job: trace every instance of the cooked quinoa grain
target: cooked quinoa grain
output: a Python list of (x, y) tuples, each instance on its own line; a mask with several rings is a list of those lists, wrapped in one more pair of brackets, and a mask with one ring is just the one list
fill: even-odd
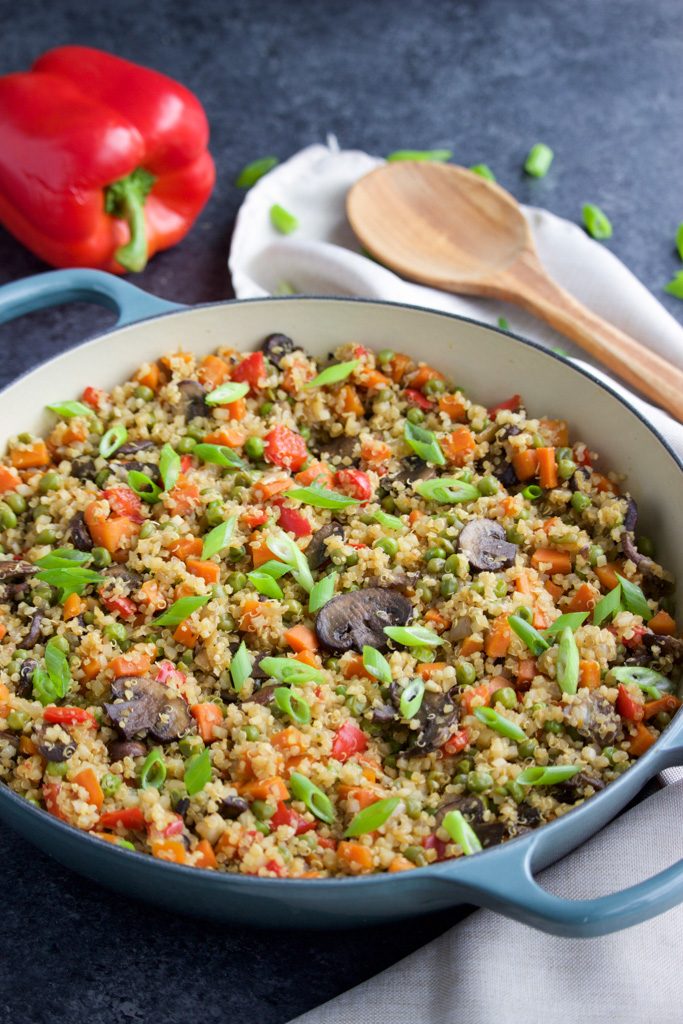
[(439, 860), (470, 852), (508, 840), (567, 812), (620, 775), (655, 741), (679, 706), (672, 679), (683, 656), (672, 611), (672, 578), (638, 544), (636, 504), (562, 420), (529, 418), (518, 395), (487, 411), (437, 370), (387, 350), (379, 354), (349, 342), (321, 366), (288, 338), (273, 334), (260, 351), (244, 355), (227, 348), (200, 360), (186, 351), (168, 354), (110, 392), (88, 386), (80, 400), (91, 412), (59, 418), (47, 439), (22, 433), (10, 440), (0, 471), (0, 780), (47, 812), (100, 838), (174, 863), (252, 875), (308, 878), (412, 869)]

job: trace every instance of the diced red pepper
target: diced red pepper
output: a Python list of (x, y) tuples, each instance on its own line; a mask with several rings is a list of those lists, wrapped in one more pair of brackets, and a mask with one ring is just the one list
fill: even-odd
[(639, 721), (643, 719), (644, 715), (644, 703), (634, 698), (627, 688), (623, 684), (619, 684), (616, 705), (616, 709), (619, 715), (623, 718), (632, 721)]
[(141, 512), (142, 504), (141, 500), (133, 490), (127, 487), (122, 486), (104, 490), (101, 495), (109, 504), (113, 514), (117, 516), (125, 516), (138, 523), (142, 523), (144, 518)]
[(333, 839), (326, 837), (318, 835), (317, 838), (318, 845), (326, 849), (333, 849), (333, 850), (337, 848), (337, 841)]
[(447, 844), (434, 835), (428, 835), (422, 841), (422, 845), (425, 850), (434, 849), (437, 854), (437, 861), (441, 861), (445, 859), (446, 850)]
[(294, 828), (296, 836), (316, 828), (316, 823), (307, 820), (301, 815), (296, 812), (283, 801), (279, 801), (277, 807), (275, 814), (270, 818), (269, 822), (272, 827), (277, 827), (285, 825)]
[(519, 409), (522, 403), (520, 394), (515, 394), (508, 399), (505, 400), (490, 408), (488, 411), (490, 417), (494, 418), (498, 411), (507, 410), (515, 411)]
[(137, 615), (138, 609), (132, 600), (124, 596), (107, 597), (107, 596), (100, 594), (100, 601), (110, 612), (118, 614), (120, 618), (127, 620), (133, 619)]
[(441, 750), (445, 756), (452, 756), (461, 752), (468, 746), (470, 741), (469, 734), (467, 729), (463, 729), (456, 732), (442, 745)]
[(249, 527), (253, 528), (264, 525), (268, 520), (268, 511), (265, 509), (252, 509), (242, 514), (241, 518)]
[(430, 410), (434, 407), (434, 403), (427, 398), (423, 393), (415, 389), (409, 388), (403, 392), (407, 401), (425, 411)]
[(140, 808), (134, 807), (129, 807), (107, 812), (100, 817), (98, 824), (100, 827), (114, 829), (119, 825), (127, 829), (135, 831), (141, 831), (145, 829), (145, 820)]
[(181, 816), (177, 815), (174, 821), (173, 821), (163, 829), (162, 834), (165, 838), (169, 838), (182, 834), (184, 830), (184, 823)]
[(627, 638), (622, 636), (621, 641), (625, 646), (631, 649), (641, 646), (643, 642), (643, 636), (650, 631), (644, 626), (636, 626), (632, 628), (632, 636)]
[(343, 763), (355, 754), (365, 751), (369, 742), (365, 733), (357, 726), (355, 722), (349, 719), (341, 725), (336, 734), (332, 747), (332, 757)]
[(592, 462), (589, 448), (585, 445), (575, 445), (573, 449), (572, 459), (576, 464), (580, 466), (592, 468)]
[(283, 502), (275, 500), (272, 504), (279, 508), (279, 516), (278, 525), (286, 532), (291, 532), (297, 537), (309, 536), (312, 532), (312, 528), (310, 522), (302, 513), (283, 504)]
[(43, 713), (43, 718), (45, 722), (52, 724), (62, 724), (66, 725), (83, 724), (87, 724), (93, 727), (97, 727), (97, 722), (93, 714), (89, 711), (83, 708), (67, 706), (48, 706)]
[(248, 383), (252, 391), (257, 390), (262, 387), (266, 376), (265, 365), (263, 353), (259, 351), (247, 355), (231, 372), (231, 381)]
[(182, 686), (186, 681), (186, 675), (182, 672), (168, 659), (158, 663), (157, 669), (156, 680), (162, 684), (167, 685), (172, 682), (176, 686)]
[(299, 470), (308, 456), (305, 440), (301, 435), (281, 424), (274, 427), (265, 437), (265, 455), (267, 462), (295, 471)]
[(282, 865), (274, 859), (270, 859), (270, 860), (266, 862), (265, 867), (270, 871), (274, 873), (279, 877), (283, 876), (284, 870)]
[(62, 820), (67, 820), (59, 807), (58, 802), (58, 798), (61, 788), (61, 783), (57, 779), (43, 782), (42, 791), (43, 797), (47, 811), (54, 816)]
[(181, 472), (184, 474), (188, 472), (194, 465), (194, 461), (192, 455), (183, 455), (180, 462), (181, 468)]
[(82, 393), (82, 401), (94, 409), (99, 409), (102, 402), (106, 395), (106, 393), (100, 388), (91, 386), (87, 386)]
[(363, 502), (369, 501), (373, 496), (373, 488), (369, 477), (364, 471), (353, 469), (344, 469), (338, 471), (335, 475), (335, 483), (344, 493)]

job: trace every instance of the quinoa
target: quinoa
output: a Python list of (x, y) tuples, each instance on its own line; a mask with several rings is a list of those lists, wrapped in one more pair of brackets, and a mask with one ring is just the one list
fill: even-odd
[[(60, 413), (48, 437), (14, 436), (0, 465), (0, 781), (50, 814), (107, 841), (186, 866), (263, 876), (305, 878), (405, 870), (472, 851), (509, 839), (561, 816), (617, 778), (656, 740), (680, 705), (672, 682), (682, 655), (672, 614), (672, 579), (635, 535), (634, 502), (617, 476), (559, 419), (529, 417), (518, 395), (487, 411), (433, 367), (350, 342), (330, 354), (330, 363), (349, 363), (339, 381), (316, 385), (322, 365), (285, 338), (272, 357), (224, 348), (202, 359), (189, 352), (169, 353), (108, 393), (93, 385)], [(571, 624), (555, 632), (553, 622), (571, 613)], [(532, 767), (550, 772), (535, 785)], [(453, 811), (467, 832), (453, 830)], [(391, 640), (382, 623), (400, 630)]]

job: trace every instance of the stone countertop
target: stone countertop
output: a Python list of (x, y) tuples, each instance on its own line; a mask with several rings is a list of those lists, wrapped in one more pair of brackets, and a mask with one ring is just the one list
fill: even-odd
[[(157, 295), (189, 303), (231, 298), (226, 263), (231, 226), (242, 196), (232, 183), (241, 165), (270, 152), (283, 158), (333, 131), (343, 145), (383, 153), (399, 148), (451, 147), (457, 163), (489, 163), (501, 183), (521, 200), (578, 220), (584, 201), (602, 205), (615, 226), (609, 245), (679, 318), (683, 305), (660, 291), (679, 266), (672, 239), (683, 216), (680, 194), (683, 141), (680, 79), (683, 51), (676, 0), (580, 0), (529, 5), (521, 0), (433, 0), (419, 7), (390, 0), (280, 3), (274, 0), (118, 1), (116, 9), (79, 0), (1, 2), (0, 74), (24, 68), (45, 49), (67, 42), (95, 45), (179, 77), (201, 97), (210, 118), (219, 184), (190, 236), (175, 249), (157, 256), (135, 282)], [(0, 1022), (95, 1024), (113, 1019), (129, 1022), (280, 1024), (382, 969), (449, 927), (460, 912), (444, 913), (399, 926), (334, 933), (266, 933), (178, 918), (99, 889), (57, 865), (0, 825), (0, 862), (3, 866), (3, 955), (0, 959)], [(96, 307), (79, 304), (36, 314), (0, 329), (0, 383), (112, 323), (111, 315)], [(10, 237), (0, 231), (0, 284), (46, 269)], [(538, 140), (555, 149), (555, 164), (546, 180), (527, 179), (520, 169), (527, 151)]]

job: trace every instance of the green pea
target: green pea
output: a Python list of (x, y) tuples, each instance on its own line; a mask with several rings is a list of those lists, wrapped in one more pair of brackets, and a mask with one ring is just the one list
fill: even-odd
[(545, 722), (543, 727), (545, 732), (557, 735), (561, 734), (564, 730), (564, 727), (562, 723), (551, 720)]
[(394, 351), (389, 349), (380, 350), (376, 357), (379, 364), (384, 366), (390, 362), (394, 359), (395, 355)]
[(189, 667), (193, 662), (194, 658), (194, 654), (192, 649), (189, 648), (184, 651), (179, 660), (184, 666)]
[(378, 403), (385, 403), (390, 401), (392, 397), (392, 391), (388, 388), (383, 388), (376, 393), (375, 400)]
[(555, 451), (555, 458), (557, 463), (563, 460), (571, 459), (573, 454), (572, 449), (568, 447), (558, 447)]
[[(303, 424), (303, 425), (299, 426), (299, 432), (301, 436), (305, 439), (309, 439), (311, 435), (311, 430), (307, 425)], [(304, 462), (304, 466), (306, 465)]]
[(205, 431), (200, 421), (196, 422), (193, 421), (187, 428), (187, 435), (198, 442), (202, 441), (204, 437)]
[(65, 655), (69, 653), (70, 649), (68, 641), (65, 637), (60, 635), (52, 638), (51, 642), (53, 647), (59, 650)]
[(207, 507), (205, 513), (205, 517), (208, 525), (212, 527), (220, 525), (224, 520), (221, 502), (217, 501), (212, 501)]
[(185, 435), (179, 439), (175, 446), (176, 450), (179, 454), (189, 454), (197, 444), (197, 440), (189, 435)]
[(473, 664), (468, 661), (460, 661), (456, 667), (456, 679), (459, 685), (464, 686), (470, 686), (474, 684), (477, 676), (476, 670)]
[(302, 604), (297, 600), (289, 597), (284, 604), (284, 617), (291, 620), (300, 618), (303, 613), (303, 609)]
[(181, 754), (184, 758), (188, 758), (198, 754), (204, 750), (205, 746), (204, 742), (201, 737), (195, 734), (191, 734), (183, 737), (179, 740), (178, 745)]
[(399, 545), (398, 541), (394, 538), (386, 537), (382, 537), (374, 542), (373, 547), (381, 549), (390, 557), (394, 557), (398, 553)]
[(425, 866), (428, 862), (426, 851), (423, 847), (417, 846), (409, 846), (404, 849), (403, 854), (406, 859), (418, 866)]
[(576, 464), (570, 459), (561, 459), (558, 463), (558, 473), (560, 478), (566, 480), (571, 478), (576, 470)]
[(105, 797), (109, 797), (114, 795), (120, 787), (122, 783), (122, 779), (118, 776), (112, 773), (105, 773), (100, 780), (100, 785)]
[(251, 742), (257, 742), (260, 738), (260, 731), (256, 726), (252, 725), (247, 725), (244, 730), (246, 739)]
[(105, 568), (111, 564), (112, 560), (110, 552), (105, 547), (96, 547), (92, 549), (93, 564), (97, 568)]
[(252, 802), (250, 808), (255, 817), (260, 821), (267, 821), (272, 818), (276, 811), (276, 807), (264, 800), (257, 799)]
[(573, 509), (578, 512), (582, 512), (591, 505), (591, 500), (589, 496), (579, 491), (575, 491), (572, 495), (570, 502)]
[(264, 453), (265, 447), (264, 441), (260, 437), (252, 436), (246, 440), (244, 447), (244, 452), (250, 459), (255, 460), (261, 459)]
[(503, 705), (506, 709), (514, 709), (517, 705), (517, 696), (515, 690), (511, 687), (504, 687), (497, 690), (492, 694), (491, 701), (492, 705), (499, 703)]
[(413, 820), (417, 819), (420, 815), (422, 810), (422, 802), (420, 796), (414, 793), (408, 796), (405, 801), (405, 813)]
[(54, 471), (49, 471), (44, 473), (39, 482), (39, 489), (40, 493), (45, 494), (50, 491), (59, 489), (62, 485), (63, 482), (60, 474)]
[(589, 562), (592, 567), (596, 567), (599, 561), (604, 555), (604, 551), (601, 546), (595, 544), (590, 546), (588, 554)]
[(234, 572), (229, 574), (227, 581), (228, 586), (232, 589), (233, 593), (236, 593), (244, 588), (248, 582), (246, 574), (239, 572)]
[(30, 716), (25, 712), (18, 710), (12, 710), (7, 717), (7, 724), (10, 730), (14, 732), (21, 732), (30, 720)]
[(485, 592), (485, 586), (483, 582), (477, 580), (470, 584), (470, 590), (479, 595), (483, 596)]
[(454, 767), (454, 771), (458, 773), (467, 775), (473, 768), (473, 764), (469, 758), (462, 758), (456, 763)]
[(504, 579), (500, 579), (496, 581), (494, 588), (494, 593), (497, 598), (503, 598), (507, 593), (507, 581)]
[(445, 518), (447, 525), (453, 527), (461, 528), (463, 524), (457, 512), (452, 510), (446, 513)]
[(55, 543), (57, 539), (57, 534), (55, 530), (51, 528), (46, 528), (38, 533), (36, 536), (36, 543), (40, 545), (47, 545)]
[(455, 594), (459, 588), (458, 581), (452, 574), (448, 573), (442, 576), (440, 586), (440, 590), (442, 597), (446, 598)]
[(139, 399), (146, 402), (152, 401), (154, 399), (155, 395), (153, 390), (147, 386), (143, 385), (138, 385), (133, 392), (135, 398)]
[(534, 448), (541, 448), (546, 446), (546, 443), (543, 437), (537, 433), (533, 433), (532, 436), (532, 443)]
[(95, 620), (95, 616), (94, 612), (90, 611), (85, 611), (82, 616), (85, 625), (93, 625)]
[(617, 749), (613, 746), (609, 746), (602, 749), (602, 755), (608, 760), (610, 764), (614, 764), (613, 759)]
[(524, 786), (512, 780), (507, 783), (505, 788), (507, 792), (517, 804), (523, 802), (526, 796), (526, 790)]
[(422, 389), (422, 390), (425, 395), (435, 395), (444, 393), (446, 390), (446, 384), (443, 380), (436, 378), (426, 381)]
[(443, 571), (445, 563), (444, 558), (431, 558), (426, 567), (429, 573), (436, 576), (440, 575)]
[(498, 492), (500, 485), (498, 480), (493, 476), (489, 475), (482, 478), (476, 485), (481, 495), (486, 496), (490, 496), (494, 495)]
[(440, 537), (440, 545), (444, 550), (446, 556), (449, 556), (455, 552), (455, 546), (452, 540), (443, 533)]
[(239, 545), (235, 546), (231, 546), (228, 550), (227, 554), (230, 561), (235, 562), (241, 561), (246, 555), (246, 547), (243, 545)]
[(427, 647), (414, 647), (412, 650), (412, 654), (417, 661), (421, 663), (430, 663), (436, 660), (436, 652), (434, 649)]
[(262, 835), (267, 836), (271, 833), (271, 829), (270, 825), (266, 822), (256, 821), (254, 825), (255, 829), (261, 833)]
[(481, 793), (493, 787), (493, 778), (488, 772), (482, 771), (472, 771), (467, 776), (467, 788), (472, 792)]
[(46, 769), (46, 774), (52, 777), (64, 777), (67, 773), (69, 768), (68, 763), (64, 761), (58, 762), (48, 762)]
[(114, 622), (106, 625), (103, 632), (106, 638), (120, 646), (123, 643), (127, 640), (127, 632), (126, 628), (122, 623)]
[(419, 408), (415, 406), (408, 409), (406, 416), (409, 422), (415, 425), (422, 423), (425, 418), (424, 412)]
[(22, 662), (30, 656), (30, 651), (22, 649), (16, 649), (12, 655), (12, 662)]
[(655, 717), (654, 721), (656, 726), (660, 729), (664, 729), (670, 724), (671, 720), (671, 715), (668, 713), (663, 711), (658, 713)]
[(459, 575), (459, 570), (461, 567), (461, 557), (458, 553), (447, 556), (444, 567), (445, 572), (457, 575)]
[(11, 529), (17, 526), (17, 517), (13, 510), (3, 501), (0, 505), (0, 525), (4, 529)]
[(218, 625), (219, 629), (224, 631), (231, 632), (235, 630), (236, 626), (236, 622), (233, 616), (229, 614), (224, 614), (219, 620)]
[(35, 585), (32, 590), (32, 595), (34, 600), (41, 600), (48, 604), (52, 604), (54, 599), (53, 588), (48, 584), (42, 581)]
[(33, 435), (27, 432), (23, 432), (18, 435), (17, 439), (20, 443), (25, 444), (30, 444), (33, 440)]
[(427, 562), (433, 558), (445, 559), (446, 553), (442, 547), (436, 546), (428, 549), (425, 553), (424, 557)]
[(344, 557), (343, 565), (347, 568), (351, 568), (358, 564), (359, 560), (359, 556), (357, 551), (352, 551)]
[(263, 402), (259, 407), (258, 411), (259, 415), (263, 418), (267, 417), (273, 409), (273, 402)]
[(25, 512), (27, 507), (27, 502), (23, 496), (16, 492), (10, 492), (5, 495), (5, 502), (15, 514), (21, 514)]
[(391, 495), (387, 495), (382, 498), (381, 505), (383, 510), (390, 513), (395, 511), (396, 506), (395, 499)]
[(98, 472), (95, 478), (95, 483), (101, 490), (105, 485), (109, 478), (110, 474), (110, 469), (107, 467)]
[[(347, 693), (347, 687), (344, 685), (337, 685), (334, 690), (335, 694), (339, 696), (345, 697)], [(326, 666), (327, 668), (327, 663)]]
[(471, 483), (473, 479), (473, 471), (470, 469), (464, 469), (459, 475), (460, 480), (467, 483)]
[(345, 703), (351, 714), (357, 717), (361, 717), (366, 705), (366, 697), (361, 695), (348, 694), (345, 699)]
[[(649, 537), (641, 536), (637, 540), (637, 545), (639, 552), (648, 557), (653, 557), (655, 553), (655, 550), (653, 542)], [(5, 499), (9, 502), (9, 496)]]
[(422, 580), (417, 583), (416, 590), (417, 592), (425, 603), (429, 603), (433, 597), (433, 593), (432, 588)]
[(524, 537), (522, 533), (515, 527), (511, 527), (506, 530), (506, 534), (507, 540), (511, 543), (518, 545), (523, 543)]

